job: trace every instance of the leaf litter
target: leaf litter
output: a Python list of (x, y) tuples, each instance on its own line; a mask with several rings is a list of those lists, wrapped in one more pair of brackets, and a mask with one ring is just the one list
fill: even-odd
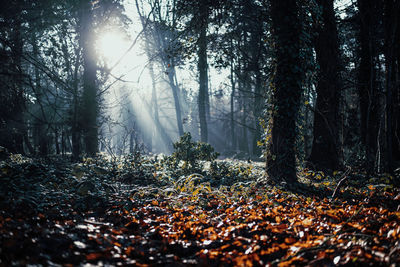
[[(162, 159), (148, 157), (111, 159), (104, 158), (86, 159), (77, 165), (57, 157), (47, 160), (31, 159), (16, 155), (0, 162), (0, 266), (38, 265), (122, 265), (155, 266), (159, 265), (190, 266), (283, 266), (302, 265), (321, 266), (344, 265), (366, 265), (395, 266), (400, 264), (400, 194), (397, 182), (398, 178), (387, 174), (373, 177), (368, 177), (360, 171), (352, 171), (348, 180), (342, 187), (336, 187), (343, 173), (335, 172), (330, 176), (305, 169), (299, 171), (301, 189), (289, 191), (278, 185), (270, 185), (263, 180), (263, 164), (233, 160), (203, 162), (202, 168), (188, 170), (187, 166), (168, 168)], [(334, 189), (339, 189), (335, 198), (331, 198)]]

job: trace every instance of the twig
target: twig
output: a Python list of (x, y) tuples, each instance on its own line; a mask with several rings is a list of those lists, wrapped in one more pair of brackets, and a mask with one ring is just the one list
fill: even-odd
[(336, 196), (339, 189), (342, 185), (348, 178), (348, 174), (350, 173), (351, 169), (351, 167), (349, 167), (342, 176), (335, 189), (333, 194), (332, 195), (332, 199)]

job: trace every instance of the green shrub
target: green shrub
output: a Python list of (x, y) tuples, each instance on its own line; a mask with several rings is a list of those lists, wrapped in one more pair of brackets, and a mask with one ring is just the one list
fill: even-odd
[(214, 161), (218, 157), (219, 153), (215, 152), (213, 147), (209, 144), (201, 142), (196, 142), (192, 141), (191, 133), (187, 132), (182, 136), (179, 141), (173, 144), (174, 150), (175, 150), (170, 159), (177, 165), (181, 162), (183, 162), (182, 168), (185, 170), (189, 170), (191, 171), (199, 169), (199, 161)]

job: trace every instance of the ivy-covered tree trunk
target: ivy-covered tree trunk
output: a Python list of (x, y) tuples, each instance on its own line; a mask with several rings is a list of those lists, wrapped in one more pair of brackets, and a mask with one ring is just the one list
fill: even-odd
[(96, 80), (96, 62), (95, 49), (93, 45), (94, 41), (93, 30), (93, 16), (91, 8), (92, 6), (90, 1), (83, 1), (82, 10), (80, 38), (84, 62), (83, 63), (84, 68), (83, 79), (83, 110), (82, 117), (84, 132), (85, 152), (91, 156), (95, 155), (98, 151), (98, 127), (97, 123), (98, 107), (97, 89)]
[(275, 41), (276, 65), (276, 72), (274, 77), (272, 123), (271, 134), (267, 154), (267, 172), (271, 180), (280, 181), (286, 181), (289, 185), (297, 182), (295, 153), (296, 133), (296, 119), (298, 115), (302, 91), (301, 82), (302, 76), (300, 62), (300, 23), (298, 17), (298, 8), (295, 0), (271, 0), (272, 32)]
[(207, 51), (207, 40), (208, 14), (207, 5), (203, 1), (199, 1), (199, 14), (200, 18), (199, 21), (200, 25), (198, 43), (198, 60), (199, 82), (199, 88), (198, 105), (200, 128), (200, 136), (202, 142), (208, 142), (208, 137), (207, 116), (209, 113), (209, 103), (208, 80), (208, 74)]
[(318, 25), (318, 34), (315, 41), (315, 48), (317, 61), (320, 68), (318, 76), (318, 83), (316, 88), (317, 96), (314, 117), (313, 143), (311, 153), (308, 160), (316, 169), (321, 170), (327, 169), (332, 170), (337, 170), (340, 164), (339, 124), (340, 120), (338, 108), (341, 88), (340, 81), (340, 62), (338, 32), (336, 26), (333, 0), (316, 0), (321, 9), (322, 25)]

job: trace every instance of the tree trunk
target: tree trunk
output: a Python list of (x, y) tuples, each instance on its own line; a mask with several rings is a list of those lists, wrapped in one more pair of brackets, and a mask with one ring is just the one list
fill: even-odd
[(80, 108), (79, 101), (78, 78), (78, 71), (80, 63), (79, 57), (79, 53), (75, 53), (77, 54), (77, 58), (75, 64), (74, 74), (73, 81), (73, 95), (71, 112), (72, 114), (71, 123), (71, 127), (72, 155), (73, 160), (77, 161), (79, 159), (81, 151), (81, 133), (80, 124), (81, 118), (79, 118)]
[(365, 147), (366, 159), (365, 165), (368, 172), (374, 172), (375, 161), (377, 150), (377, 141), (379, 129), (379, 102), (380, 95), (378, 94), (377, 87), (376, 71), (375, 67), (376, 63), (376, 53), (375, 49), (377, 42), (375, 39), (375, 34), (373, 31), (376, 27), (375, 17), (379, 14), (377, 1), (371, 0), (358, 0), (358, 5), (360, 17), (360, 31), (359, 35), (360, 45), (360, 62), (358, 78), (359, 93), (360, 99), (361, 123), (361, 133), (362, 141)]
[(393, 144), (399, 145), (393, 141), (395, 136), (393, 126), (395, 123), (393, 119), (394, 105), (394, 101), (398, 103), (398, 99), (392, 99), (395, 91), (396, 77), (396, 57), (395, 53), (400, 53), (395, 50), (396, 46), (396, 33), (399, 33), (399, 19), (397, 18), (400, 11), (400, 1), (390, 0), (386, 0), (385, 3), (384, 21), (385, 33), (385, 51), (386, 87), (386, 128), (386, 146), (387, 144), (386, 153), (386, 171), (393, 172), (394, 167), (393, 158), (393, 152), (396, 148), (393, 149)]
[(247, 125), (248, 114), (246, 104), (247, 104), (245, 100), (248, 98), (242, 96), (241, 109), (241, 133), (239, 141), (239, 150), (242, 152), (248, 153), (249, 151), (248, 128)]
[[(176, 78), (175, 65), (175, 60), (173, 59), (173, 55), (167, 54), (167, 52), (171, 47), (171, 43), (175, 41), (174, 36), (170, 31), (165, 29), (163, 23), (167, 24), (166, 21), (163, 21), (162, 14), (159, 3), (154, 5), (154, 9), (153, 13), (154, 21), (163, 22), (159, 24), (155, 23), (154, 26), (154, 37), (158, 51), (161, 55), (161, 61), (166, 67), (166, 71), (168, 78), (168, 80), (173, 96), (177, 123), (178, 133), (181, 137), (184, 133), (181, 106), (179, 88), (175, 78)], [(176, 18), (175, 14), (176, 12), (175, 1), (173, 1), (172, 12), (173, 16), (172, 21), (172, 29), (175, 29), (176, 25)], [(136, 1), (136, 6), (139, 14), (140, 14), (142, 26), (144, 27), (148, 22), (145, 22), (140, 10), (138, 1)], [(149, 38), (149, 36), (146, 32), (146, 38)]]
[[(172, 141), (168, 134), (167, 133), (164, 127), (161, 123), (159, 117), (159, 110), (157, 94), (156, 89), (156, 83), (154, 71), (152, 62), (150, 62), (149, 66), (149, 70), (150, 76), (152, 80), (152, 92), (151, 103), (152, 113), (156, 130), (156, 132), (154, 136), (160, 135), (163, 149), (168, 153), (170, 153), (173, 149), (172, 145)], [(182, 129), (179, 132), (182, 137), (183, 134), (183, 125), (180, 127), (178, 122), (178, 129)], [(177, 118), (178, 116), (178, 112), (180, 115), (180, 107), (177, 111)], [(149, 60), (151, 58), (149, 53), (148, 52), (148, 56)], [(177, 103), (180, 104), (180, 102)]]
[(90, 156), (94, 156), (98, 151), (98, 127), (97, 123), (98, 107), (97, 89), (96, 80), (96, 59), (93, 36), (93, 16), (91, 8), (91, 2), (86, 0), (85, 0), (82, 9), (80, 38), (84, 62), (83, 85), (83, 111), (82, 115), (83, 121), (85, 148), (85, 152)]
[(245, 22), (244, 23), (244, 45), (245, 49), (244, 56), (248, 57), (247, 62), (247, 70), (252, 76), (247, 77), (246, 83), (248, 83), (249, 88), (249, 92), (251, 92), (252, 103), (249, 101), (252, 106), (252, 110), (251, 111), (253, 115), (252, 122), (253, 129), (251, 130), (252, 136), (252, 154), (258, 157), (261, 153), (261, 149), (258, 145), (258, 140), (260, 142), (262, 133), (260, 125), (260, 118), (262, 114), (264, 100), (262, 90), (262, 84), (261, 61), (263, 57), (262, 49), (263, 50), (262, 38), (264, 33), (263, 30), (263, 24), (260, 18), (261, 15), (258, 7), (253, 0), (246, 0), (244, 3), (244, 10), (243, 10)]
[(174, 61), (170, 60), (168, 64), (168, 71), (167, 69), (168, 75), (169, 83), (172, 90), (175, 107), (176, 118), (177, 122), (178, 132), (179, 136), (182, 136), (184, 133), (183, 127), (182, 114), (181, 107), (179, 90), (178, 86), (175, 81), (174, 76), (175, 78), (175, 70)]
[[(165, 48), (165, 37), (163, 32), (154, 25), (154, 36), (152, 36), (147, 29), (144, 33), (146, 41), (145, 47), (147, 56), (149, 61), (149, 67), (148, 67), (151, 80), (152, 80), (152, 93), (150, 109), (152, 110), (152, 114), (154, 121), (155, 128), (155, 132), (153, 135), (155, 138), (160, 136), (162, 145), (162, 149), (169, 153), (173, 150), (172, 141), (170, 137), (166, 131), (164, 126), (160, 123), (159, 110), (158, 99), (156, 89), (156, 81), (153, 64), (154, 65), (151, 53), (151, 46), (149, 45), (152, 41), (153, 37), (156, 41), (156, 42), (161, 48)], [(177, 121), (178, 132), (181, 137), (184, 133), (183, 126), (183, 122), (181, 116), (181, 108), (177, 85), (174, 83), (175, 69), (172, 61), (169, 63), (167, 63), (167, 69), (169, 82), (171, 89), (173, 93), (174, 100), (175, 110)], [(139, 2), (136, 0), (135, 2), (137, 11), (140, 17), (142, 26), (144, 29), (149, 21), (145, 21), (145, 19), (141, 11), (139, 6)], [(153, 14), (158, 14), (161, 16), (159, 10)], [(174, 11), (175, 13), (175, 3), (174, 5)], [(169, 64), (170, 69), (168, 69), (168, 64)], [(158, 9), (160, 7), (157, 5)], [(172, 71), (170, 76), (171, 69)]]
[(65, 156), (66, 149), (65, 140), (66, 142), (65, 137), (65, 133), (64, 128), (62, 128), (61, 137), (61, 152), (62, 156)]
[[(35, 82), (34, 93), (37, 100), (35, 104), (38, 110), (38, 113), (34, 119), (34, 135), (35, 145), (38, 149), (40, 156), (47, 156), (48, 152), (47, 127), (46, 126), (47, 122), (46, 113), (42, 102), (44, 97), (44, 94), (41, 86), (41, 82), (39, 70), (38, 66), (33, 66), (35, 70)], [(33, 57), (38, 61), (38, 46), (36, 42), (36, 36), (33, 36), (32, 41)]]
[(253, 142), (252, 141), (253, 149), (253, 155), (256, 156), (260, 156), (261, 154), (261, 150), (259, 146), (258, 147), (258, 143), (261, 139), (262, 130), (260, 124), (260, 118), (262, 114), (263, 102), (266, 99), (263, 99), (262, 94), (262, 85), (261, 74), (259, 71), (255, 74), (256, 76), (256, 81), (254, 93), (254, 108), (253, 106), (254, 119)]
[(209, 104), (208, 81), (208, 74), (207, 51), (207, 42), (208, 14), (207, 6), (202, 2), (200, 0), (199, 6), (200, 26), (200, 30), (198, 42), (198, 60), (199, 82), (199, 88), (198, 105), (200, 128), (200, 134), (202, 142), (208, 142), (208, 133), (207, 118), (207, 114), (209, 114)]
[(10, 121), (12, 133), (12, 145), (10, 151), (16, 153), (24, 154), (24, 132), (26, 131), (24, 123), (23, 113), (25, 106), (24, 91), (23, 84), (22, 61), (23, 46), (22, 33), (22, 23), (20, 17), (22, 13), (19, 6), (17, 6), (16, 18), (14, 22), (14, 26), (12, 30), (12, 36), (13, 44), (12, 46), (13, 62), (15, 69), (14, 82), (12, 90), (15, 91), (11, 93), (14, 95), (13, 104), (13, 114), (11, 114), (11, 119)]
[(57, 155), (61, 154), (60, 153), (60, 149), (59, 136), (59, 132), (57, 128), (58, 127), (55, 127), (54, 132), (54, 140), (56, 152)]
[[(235, 85), (236, 85), (234, 77), (234, 69), (233, 58), (231, 59), (230, 72), (231, 89), (230, 102), (230, 118), (231, 138), (231, 149), (232, 151), (236, 151), (236, 147), (235, 128), (235, 117), (234, 110), (235, 104), (234, 106), (235, 96)], [(231, 40), (231, 46), (233, 49), (233, 45)]]
[[(393, 109), (393, 122), (392, 137), (393, 159), (396, 161), (400, 161), (400, 16), (395, 15), (393, 19), (397, 19), (394, 23), (396, 24), (396, 29), (394, 35), (393, 59), (394, 68), (392, 72), (393, 86), (392, 96), (393, 101), (392, 105)], [(393, 14), (397, 14), (400, 12), (400, 8), (397, 3), (397, 9), (393, 10)]]
[(135, 144), (134, 129), (132, 129), (129, 135), (130, 140), (129, 143), (129, 152), (130, 154), (134, 154), (135, 151), (134, 150)]
[(296, 0), (271, 0), (272, 33), (275, 40), (276, 58), (276, 71), (274, 79), (274, 105), (272, 115), (272, 120), (271, 141), (269, 142), (267, 154), (267, 171), (270, 179), (277, 181), (286, 181), (289, 185), (297, 182), (295, 150), (296, 132), (296, 119), (298, 115), (302, 90), (300, 81), (302, 77), (300, 62), (300, 23), (298, 17), (298, 10)]
[(317, 96), (314, 117), (313, 143), (311, 153), (308, 161), (312, 163), (312, 166), (318, 170), (336, 170), (340, 167), (339, 155), (340, 151), (339, 126), (340, 119), (339, 112), (339, 98), (341, 90), (340, 79), (340, 62), (338, 32), (336, 26), (333, 0), (317, 0), (318, 5), (321, 6), (323, 25), (318, 27), (318, 35), (315, 41), (315, 48), (317, 61), (320, 68), (316, 90)]

